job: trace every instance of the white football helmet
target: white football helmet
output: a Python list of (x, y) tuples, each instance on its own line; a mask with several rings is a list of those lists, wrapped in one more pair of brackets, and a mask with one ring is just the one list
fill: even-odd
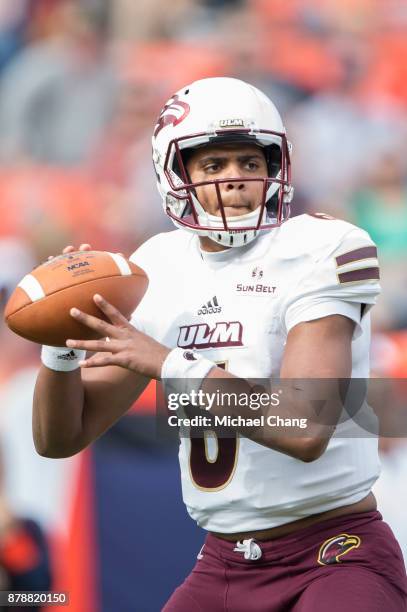
[[(281, 118), (276, 108), (269, 98), (258, 89), (238, 79), (221, 77), (199, 80), (183, 88), (170, 98), (161, 111), (152, 138), (153, 158), (159, 192), (162, 196), (164, 210), (177, 227), (185, 228), (202, 236), (208, 236), (216, 242), (228, 247), (241, 246), (250, 242), (262, 231), (281, 225), (289, 216), (293, 190), (290, 173), (290, 158), (291, 146), (287, 139)], [(269, 171), (267, 178), (241, 177), (209, 180), (199, 184), (190, 182), (185, 163), (185, 150), (211, 144), (221, 143), (248, 142), (263, 147)], [(256, 209), (244, 215), (226, 217), (219, 184), (232, 181), (258, 181), (263, 183), (262, 200)], [(209, 215), (196, 197), (196, 187), (212, 183), (216, 189), (221, 216)]]

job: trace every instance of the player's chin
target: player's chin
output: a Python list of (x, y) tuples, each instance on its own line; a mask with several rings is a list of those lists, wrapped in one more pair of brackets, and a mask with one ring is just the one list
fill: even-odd
[[(247, 206), (231, 207), (225, 206), (224, 208), (224, 212), (226, 217), (237, 217), (245, 215), (251, 212), (252, 212), (253, 208), (251, 206)], [(215, 214), (217, 216), (221, 217), (221, 211), (217, 210)]]

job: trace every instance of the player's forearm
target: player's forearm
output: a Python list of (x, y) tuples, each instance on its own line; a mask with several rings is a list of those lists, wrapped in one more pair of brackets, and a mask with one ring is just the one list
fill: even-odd
[(38, 375), (34, 393), (33, 408), (33, 434), (35, 446), (39, 454), (49, 457), (59, 458), (72, 455), (80, 450), (80, 441), (82, 434), (82, 425), (84, 405), (84, 388), (81, 378), (81, 370), (77, 369), (70, 372), (60, 372), (52, 370), (42, 365)]
[[(222, 417), (228, 416), (226, 424), (244, 436), (262, 445), (307, 462), (317, 459), (324, 451), (334, 430), (342, 406), (337, 393), (337, 386), (334, 381), (309, 381), (303, 385), (291, 380), (282, 381), (278, 388), (258, 389), (247, 382), (217, 368), (212, 370), (202, 384), (202, 391), (214, 397), (236, 396), (248, 399), (242, 404), (222, 401), (214, 402), (210, 409), (210, 415), (218, 417), (217, 424)], [(252, 408), (255, 397), (258, 401), (259, 393), (274, 400), (267, 405)], [(314, 401), (309, 397), (325, 398), (322, 411), (316, 414)]]
[(82, 450), (99, 437), (123, 415), (127, 412), (146, 387), (150, 379), (126, 368), (114, 366), (90, 367), (81, 367), (69, 372), (57, 372), (42, 365), (37, 381), (34, 397), (33, 424), (34, 439), (37, 450), (42, 455), (53, 458), (71, 456)]

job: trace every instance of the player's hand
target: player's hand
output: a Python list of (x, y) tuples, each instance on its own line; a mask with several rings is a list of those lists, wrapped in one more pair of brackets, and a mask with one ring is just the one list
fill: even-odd
[[(92, 249), (91, 245), (87, 243), (84, 243), (80, 245), (78, 249), (75, 247), (71, 245), (67, 246), (62, 250), (62, 254), (67, 254), (71, 252), (80, 251), (88, 251), (92, 250)], [(54, 255), (50, 255), (49, 257), (48, 255), (47, 261), (49, 261), (55, 257)]]
[(91, 251), (92, 249), (91, 245), (87, 243), (84, 243), (80, 245), (78, 249), (75, 247), (71, 245), (68, 246), (63, 249), (62, 254), (67, 254), (71, 252), (80, 251)]
[[(91, 245), (87, 243), (84, 243), (80, 245), (78, 249), (75, 247), (71, 245), (68, 246), (63, 249), (62, 254), (67, 254), (71, 252), (80, 251), (89, 251), (93, 250)], [(117, 254), (121, 255), (121, 256), (125, 257), (124, 253), (118, 252)], [(51, 259), (54, 257), (52, 256), (51, 256), (47, 259)]]
[(80, 349), (95, 352), (96, 354), (80, 362), (80, 367), (96, 367), (112, 365), (123, 367), (147, 377), (156, 379), (160, 378), (162, 365), (170, 350), (147, 335), (139, 331), (112, 305), (97, 293), (94, 297), (94, 302), (110, 322), (110, 323), (96, 317), (89, 315), (74, 308), (70, 311), (71, 316), (82, 324), (97, 332), (104, 339), (98, 340), (67, 340), (66, 345), (70, 348)]

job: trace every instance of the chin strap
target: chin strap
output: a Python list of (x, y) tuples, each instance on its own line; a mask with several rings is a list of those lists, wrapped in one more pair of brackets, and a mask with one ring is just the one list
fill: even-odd
[[(248, 244), (257, 237), (259, 230), (253, 229), (243, 231), (239, 231), (240, 227), (252, 224), (257, 226), (258, 220), (258, 211), (256, 210), (237, 217), (231, 217), (227, 218), (229, 231), (225, 231), (217, 232), (218, 229), (224, 230), (223, 219), (213, 215), (206, 215), (198, 218), (202, 225), (208, 225), (213, 226), (213, 230), (208, 230), (207, 235), (214, 241), (226, 247), (240, 247)], [(267, 210), (264, 208), (262, 223), (267, 222)]]
[(258, 234), (258, 230), (249, 230), (245, 232), (238, 232), (234, 233), (230, 232), (223, 232), (219, 233), (215, 231), (208, 232), (208, 237), (215, 242), (224, 246), (233, 248), (234, 247), (240, 247), (250, 243), (256, 238)]

